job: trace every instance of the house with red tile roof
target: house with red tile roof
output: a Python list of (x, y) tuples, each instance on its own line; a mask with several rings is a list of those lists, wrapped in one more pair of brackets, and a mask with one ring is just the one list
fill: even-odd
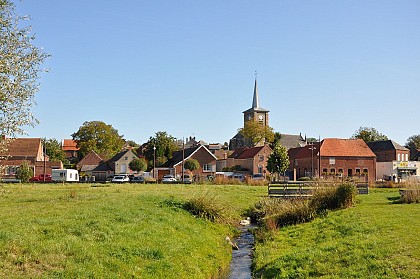
[(266, 144), (262, 146), (250, 147), (244, 147), (235, 149), (231, 155), (227, 159), (218, 160), (217, 165), (217, 171), (221, 171), (226, 168), (230, 168), (238, 165), (241, 169), (246, 170), (247, 173), (251, 175), (258, 174), (263, 174), (268, 173), (267, 169), (266, 169), (268, 157), (269, 157), (272, 151), (270, 147)]
[(43, 147), (41, 138), (17, 138), (15, 139), (11, 139), (6, 151), (0, 153), (0, 164), (3, 172), (1, 175), (6, 178), (14, 178), (17, 170), (19, 166), (25, 163), (32, 167), (34, 172), (34, 176), (37, 176), (41, 174), (51, 174), (53, 169), (59, 169), (63, 168), (62, 162), (50, 162), (48, 156), (44, 156)]
[(79, 149), (77, 146), (77, 142), (71, 139), (63, 139), (61, 143), (61, 147), (64, 152), (67, 159), (68, 160), (72, 163), (77, 162), (78, 160), (78, 153)]
[(295, 173), (296, 178), (307, 177), (338, 178), (343, 179), (350, 178), (363, 180), (367, 180), (374, 183), (376, 176), (376, 156), (363, 140), (359, 139), (347, 139), (327, 138), (319, 143), (314, 143), (303, 147), (290, 149), (288, 152), (290, 163), (289, 169)]

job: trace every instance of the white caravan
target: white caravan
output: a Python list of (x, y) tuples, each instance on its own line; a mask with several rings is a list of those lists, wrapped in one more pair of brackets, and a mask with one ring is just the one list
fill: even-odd
[(78, 182), (79, 180), (79, 174), (77, 170), (71, 169), (53, 169), (52, 172), (52, 180), (54, 181), (73, 182)]

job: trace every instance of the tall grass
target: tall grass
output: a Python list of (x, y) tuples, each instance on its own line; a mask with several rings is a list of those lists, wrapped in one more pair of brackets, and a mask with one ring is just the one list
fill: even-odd
[(336, 186), (332, 186), (330, 185), (318, 188), (315, 192), (313, 197), (308, 200), (304, 199), (291, 199), (265, 198), (258, 202), (254, 207), (250, 209), (249, 213), (252, 219), (260, 223), (261, 226), (268, 229), (275, 229), (294, 224), (304, 223), (312, 220), (318, 216), (324, 216), (327, 210), (331, 210), (350, 207), (354, 204), (356, 189), (353, 183), (343, 183)]
[(420, 182), (418, 181), (413, 180), (402, 183), (401, 186), (404, 188), (400, 190), (400, 192), (401, 196), (399, 202), (404, 203), (420, 203)]

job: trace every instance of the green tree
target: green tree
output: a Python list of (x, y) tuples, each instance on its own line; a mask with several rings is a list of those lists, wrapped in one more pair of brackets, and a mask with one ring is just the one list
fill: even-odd
[(21, 180), (23, 182), (28, 182), (30, 178), (32, 178), (34, 174), (33, 170), (26, 162), (22, 164), (21, 164), (18, 169), (16, 173), (16, 178)]
[(156, 157), (156, 166), (161, 166), (167, 164), (168, 160), (172, 158), (172, 153), (180, 149), (176, 142), (176, 138), (161, 131), (156, 133), (154, 137), (150, 137), (147, 143), (145, 148), (144, 153), (146, 159), (149, 163), (149, 167), (153, 167), (153, 161)]
[(361, 127), (353, 134), (352, 138), (355, 139), (361, 139), (365, 141), (366, 143), (374, 141), (388, 140), (388, 137), (378, 132), (375, 128), (367, 127)]
[(243, 135), (246, 139), (250, 141), (251, 146), (254, 146), (262, 142), (262, 141), (267, 142), (272, 142), (274, 139), (274, 135), (273, 128), (261, 124), (255, 121), (250, 120), (252, 121), (247, 121), (244, 125), (244, 127), (239, 129), (238, 132)]
[(121, 151), (123, 147), (125, 142), (123, 138), (118, 133), (118, 131), (111, 126), (101, 121), (87, 121), (80, 127), (78, 131), (72, 134), (73, 140), (77, 141), (77, 145), (80, 149), (79, 151), (82, 157), (91, 151), (95, 151), (96, 153), (105, 155), (109, 158)]
[(420, 135), (413, 135), (407, 139), (407, 142), (405, 146), (410, 149), (420, 149)]
[(137, 159), (133, 159), (129, 164), (129, 168), (134, 171), (141, 172), (142, 172), (146, 171), (147, 167), (147, 163), (145, 159), (143, 158), (135, 158)]
[[(38, 123), (32, 112), (33, 106), (35, 105), (34, 98), (39, 89), (40, 85), (38, 81), (45, 70), (41, 68), (44, 61), (49, 55), (44, 52), (33, 44), (35, 37), (31, 32), (31, 27), (24, 22), (30, 19), (26, 17), (19, 16), (15, 9), (15, 5), (9, 0), (0, 0), (0, 135), (4, 135), (12, 138), (25, 133), (24, 128)], [(0, 140), (0, 153), (6, 151), (10, 140)]]
[(184, 168), (191, 171), (191, 172), (195, 172), (194, 171), (199, 169), (200, 167), (200, 166), (199, 162), (195, 159), (189, 159), (184, 162)]
[(284, 174), (287, 169), (288, 168), (290, 163), (288, 155), (287, 150), (285, 147), (278, 143), (274, 146), (272, 152), (268, 158), (267, 165), (267, 169), (270, 173), (277, 174), (277, 178), (279, 174)]
[(58, 140), (54, 138), (50, 139), (49, 139), (44, 142), (43, 140), (43, 142), (45, 145), (46, 153), (48, 156), (50, 161), (56, 162), (59, 161), (66, 165), (69, 164), (68, 159), (67, 161), (65, 153), (62, 149), (60, 144)]

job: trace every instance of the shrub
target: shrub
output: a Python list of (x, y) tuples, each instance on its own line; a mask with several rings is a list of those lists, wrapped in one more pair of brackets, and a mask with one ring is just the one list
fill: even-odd
[(293, 199), (289, 200), (273, 198), (265, 198), (258, 202), (254, 207), (249, 210), (249, 214), (253, 220), (258, 222), (263, 227), (269, 229), (274, 229), (285, 226), (295, 224), (307, 222), (312, 220), (318, 216), (323, 215), (329, 210), (351, 207), (354, 203), (356, 190), (354, 184), (348, 183), (344, 183), (337, 186), (322, 187), (322, 188), (316, 190), (313, 197), (309, 200), (297, 199)]
[(414, 203), (420, 203), (420, 183), (418, 182), (414, 182), (410, 181), (405, 183), (404, 182), (405, 189), (401, 189), (400, 192), (401, 195), (400, 200), (401, 203), (409, 203), (407, 204)]
[(217, 201), (215, 197), (207, 194), (197, 197), (192, 198), (184, 204), (184, 209), (186, 210), (195, 216), (209, 220), (213, 222), (223, 222), (224, 218), (223, 214), (224, 210), (223, 206)]
[(19, 167), (16, 173), (16, 178), (21, 180), (23, 182), (28, 182), (31, 177), (33, 177), (34, 173), (32, 168), (31, 168), (26, 162), (19, 166)]

